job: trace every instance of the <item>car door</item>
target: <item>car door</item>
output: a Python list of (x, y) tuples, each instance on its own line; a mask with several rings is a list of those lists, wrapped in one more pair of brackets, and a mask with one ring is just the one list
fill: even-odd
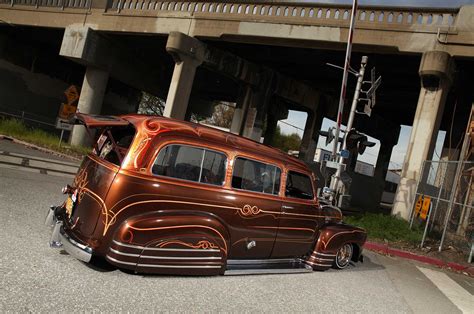
[(280, 216), (281, 206), (281, 200), (279, 195), (281, 172), (281, 168), (274, 165), (262, 162), (246, 157), (237, 157), (234, 161), (230, 195), (232, 195), (233, 201), (238, 208), (235, 217), (229, 225), (232, 240), (230, 258), (235, 259), (264, 259), (269, 258), (274, 244), (278, 228), (278, 220)]
[(311, 250), (315, 236), (322, 219), (319, 207), (315, 196), (313, 184), (310, 174), (291, 169), (287, 171), (285, 178), (285, 195), (282, 202), (282, 209), (277, 236), (272, 254), (272, 258), (279, 258), (301, 256), (306, 254)]

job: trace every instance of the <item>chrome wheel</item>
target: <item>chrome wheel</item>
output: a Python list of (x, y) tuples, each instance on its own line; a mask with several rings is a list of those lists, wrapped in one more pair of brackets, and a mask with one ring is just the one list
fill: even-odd
[(342, 269), (346, 268), (349, 264), (352, 258), (353, 252), (353, 248), (351, 244), (344, 244), (337, 252), (336, 258), (335, 261), (335, 268)]

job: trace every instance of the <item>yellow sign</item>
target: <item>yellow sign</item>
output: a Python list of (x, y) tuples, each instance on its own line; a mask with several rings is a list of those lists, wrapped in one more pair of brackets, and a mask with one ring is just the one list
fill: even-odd
[(423, 201), (423, 197), (424, 196), (420, 195), (416, 203), (415, 208), (415, 217), (419, 215), (422, 208)]
[(420, 217), (421, 219), (426, 220), (428, 212), (429, 212), (431, 198), (427, 196), (424, 196), (423, 200), (423, 204), (422, 205)]
[(71, 85), (68, 89), (66, 89), (64, 93), (66, 97), (67, 103), (63, 103), (61, 104), (59, 112), (58, 117), (62, 119), (67, 119), (71, 116), (70, 115), (75, 113), (77, 109), (77, 101), (79, 98), (79, 94), (75, 85)]
[(71, 85), (68, 89), (66, 89), (64, 93), (66, 96), (68, 105), (73, 105), (75, 101), (77, 101), (79, 98), (79, 94), (77, 89), (75, 85)]
[(70, 115), (75, 113), (77, 108), (77, 107), (72, 105), (66, 104), (62, 103), (60, 109), (58, 116), (60, 118), (64, 119), (68, 119)]

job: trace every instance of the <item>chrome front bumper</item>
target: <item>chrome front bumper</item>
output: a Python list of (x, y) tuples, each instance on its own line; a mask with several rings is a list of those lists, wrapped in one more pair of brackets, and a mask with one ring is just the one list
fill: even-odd
[(50, 247), (55, 248), (62, 248), (69, 254), (77, 259), (86, 262), (90, 262), (92, 255), (92, 249), (88, 246), (80, 243), (73, 239), (68, 235), (64, 231), (63, 226), (63, 222), (56, 217), (54, 211), (54, 207), (51, 207), (48, 211), (48, 213), (44, 224), (53, 228), (53, 230), (50, 242)]

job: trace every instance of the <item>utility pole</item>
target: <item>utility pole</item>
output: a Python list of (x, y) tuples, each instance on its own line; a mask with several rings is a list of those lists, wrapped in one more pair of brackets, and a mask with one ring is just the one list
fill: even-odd
[(344, 107), (344, 103), (346, 94), (347, 80), (349, 72), (351, 55), (353, 34), (355, 23), (356, 17), (355, 19), (358, 3), (357, 5), (357, 0), (353, 0), (349, 32), (346, 50), (345, 60), (340, 94), (338, 111), (337, 120), (337, 126), (335, 132), (335, 141), (333, 145), (332, 154), (332, 160), (336, 162), (337, 156), (337, 150), (338, 142), (342, 120), (343, 111)]
[[(349, 117), (345, 134), (343, 138), (342, 145), (342, 151), (346, 150), (347, 146), (347, 135), (352, 128), (355, 117), (358, 102), (360, 93), (362, 87), (365, 70), (367, 63), (368, 59), (367, 55), (362, 57), (361, 66), (359, 72), (357, 75), (358, 78), (356, 87), (352, 102), (351, 109)], [(338, 168), (337, 166), (336, 173), (332, 176), (331, 181), (330, 188), (333, 192), (335, 197), (337, 191), (338, 185), (343, 169), (344, 161), (344, 157), (341, 155), (339, 155)], [(335, 145), (338, 143), (338, 135), (336, 135)]]

